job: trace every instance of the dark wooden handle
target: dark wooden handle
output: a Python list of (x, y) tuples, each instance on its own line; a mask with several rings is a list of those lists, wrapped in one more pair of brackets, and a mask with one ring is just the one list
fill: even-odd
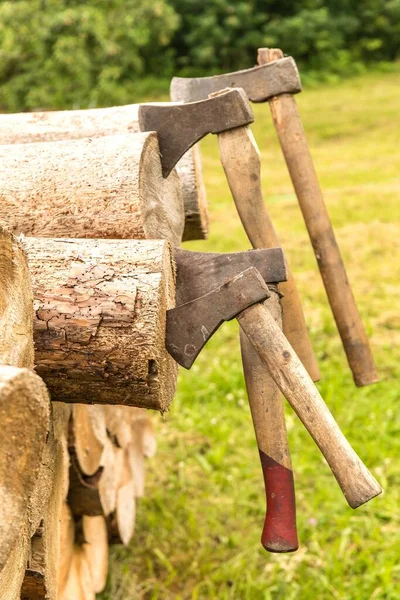
[[(289, 172), (308, 231), (328, 298), (356, 385), (363, 386), (376, 382), (378, 378), (370, 347), (351, 289), (338, 245), (334, 234), (305, 136), (295, 99), (292, 94), (283, 94), (270, 98), (269, 103), (274, 123)], [(260, 49), (258, 55), (259, 65), (283, 57), (282, 51), (275, 49)]]
[[(296, 511), (294, 481), (287, 439), (287, 435), (282, 398), (279, 390), (273, 381), (264, 363), (259, 357), (245, 334), (241, 330), (240, 337), (243, 365), (246, 385), (263, 473), (266, 499), (266, 512), (261, 541), (265, 549), (271, 552), (292, 552), (298, 548), (298, 539), (296, 527)], [(271, 294), (271, 299), (277, 294)]]

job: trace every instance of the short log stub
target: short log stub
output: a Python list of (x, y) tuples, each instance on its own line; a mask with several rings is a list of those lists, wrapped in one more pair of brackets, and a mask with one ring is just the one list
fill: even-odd
[[(139, 133), (138, 114), (140, 104), (131, 104), (123, 106), (67, 111), (53, 111), (26, 113), (0, 114), (0, 145), (11, 144), (22, 144), (38, 142), (48, 142), (86, 138), (91, 138), (126, 133)], [(201, 161), (198, 144), (187, 152), (177, 164), (176, 168), (182, 188), (185, 214), (185, 225), (183, 241), (207, 238), (208, 227), (208, 213), (206, 193), (203, 179)]]
[(174, 171), (166, 180), (162, 176), (158, 142), (155, 132), (109, 136), (54, 142), (0, 146), (0, 218), (6, 222), (14, 233), (44, 237), (166, 239), (178, 246), (181, 240), (184, 226), (184, 211), (182, 191), (178, 175)]
[(80, 240), (25, 238), (34, 288), (34, 334), (37, 371), (48, 386), (53, 401), (127, 405), (166, 411), (174, 395), (178, 367), (165, 349), (165, 332), (166, 310), (174, 306), (175, 282), (170, 243), (159, 240)]

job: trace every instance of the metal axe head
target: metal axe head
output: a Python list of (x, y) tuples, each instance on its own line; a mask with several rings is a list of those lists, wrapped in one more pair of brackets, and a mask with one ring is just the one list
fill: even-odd
[[(286, 265), (282, 249), (277, 248), (227, 254), (215, 254), (201, 253), (178, 250), (176, 255), (177, 267), (177, 306), (167, 312), (166, 341), (167, 350), (180, 365), (189, 369), (205, 344), (224, 321), (231, 320), (248, 307), (269, 297), (269, 292), (265, 282), (272, 283), (286, 280)], [(255, 266), (259, 267), (260, 271)]]
[(234, 87), (243, 88), (249, 100), (255, 103), (265, 102), (272, 97), (284, 93), (296, 93), (301, 92), (301, 79), (295, 62), (292, 57), (285, 57), (264, 65), (225, 74), (207, 77), (187, 78), (174, 77), (171, 82), (170, 93), (172, 101), (191, 102), (197, 101), (207, 98), (210, 94), (225, 88)]
[(141, 105), (139, 109), (139, 126), (141, 131), (156, 131), (158, 135), (163, 175), (167, 177), (180, 158), (197, 142), (210, 133), (216, 134), (234, 128), (248, 125), (254, 121), (252, 110), (244, 91), (238, 88), (229, 90), (218, 96), (184, 104), (156, 105)]

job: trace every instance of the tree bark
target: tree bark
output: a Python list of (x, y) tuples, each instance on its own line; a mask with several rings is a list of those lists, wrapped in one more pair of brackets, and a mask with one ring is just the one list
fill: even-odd
[(150, 132), (42, 143), (0, 146), (0, 218), (6, 221), (14, 233), (45, 237), (168, 239), (176, 246), (181, 242), (184, 225), (184, 210), (182, 192), (178, 176), (173, 172), (166, 180), (162, 177), (158, 143), (156, 133)]
[[(139, 131), (138, 116), (139, 104), (125, 106), (69, 111), (54, 111), (27, 113), (7, 114), (0, 115), (0, 145), (56, 141), (71, 139), (89, 138), (124, 133), (135, 133)], [(185, 211), (185, 226), (183, 240), (206, 239), (208, 229), (208, 221), (207, 202), (198, 144), (183, 156), (176, 166), (182, 188)]]
[(165, 348), (165, 310), (173, 306), (174, 298), (174, 277), (170, 246), (166, 241), (134, 240), (59, 240), (27, 238), (25, 241), (34, 282), (34, 329), (37, 371), (47, 384), (53, 400), (65, 402), (132, 405), (163, 411), (167, 410), (174, 395), (178, 367)]

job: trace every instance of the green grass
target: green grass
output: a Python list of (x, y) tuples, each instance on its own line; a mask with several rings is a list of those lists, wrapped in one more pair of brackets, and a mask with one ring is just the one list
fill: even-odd
[[(400, 384), (399, 350), (400, 336), (400, 124), (398, 94), (400, 74), (370, 74), (344, 83), (306, 91), (297, 98), (306, 132), (360, 311), (368, 330), (382, 382), (364, 389), (354, 388), (324, 292), (300, 213), (265, 105), (255, 107), (256, 122), (253, 128), (262, 153), (264, 195), (295, 274), (323, 377), (318, 387), (346, 435), (385, 489), (385, 494), (355, 511), (349, 508), (319, 451), (289, 407), (286, 414), (296, 483), (300, 551), (291, 555), (270, 555), (261, 548), (259, 541), (264, 514), (263, 484), (240, 364), (236, 324), (227, 324), (215, 335), (190, 372), (180, 372), (177, 396), (169, 414), (155, 418), (159, 447), (157, 456), (148, 463), (146, 496), (139, 504), (135, 536), (129, 549), (113, 549), (109, 583), (102, 600), (186, 600), (190, 599), (247, 600), (326, 600), (396, 600), (400, 597)], [(218, 159), (216, 138), (203, 141), (204, 168), (210, 203), (211, 225), (209, 241), (186, 244), (190, 249), (225, 251), (247, 249), (249, 245), (239, 224)]]

